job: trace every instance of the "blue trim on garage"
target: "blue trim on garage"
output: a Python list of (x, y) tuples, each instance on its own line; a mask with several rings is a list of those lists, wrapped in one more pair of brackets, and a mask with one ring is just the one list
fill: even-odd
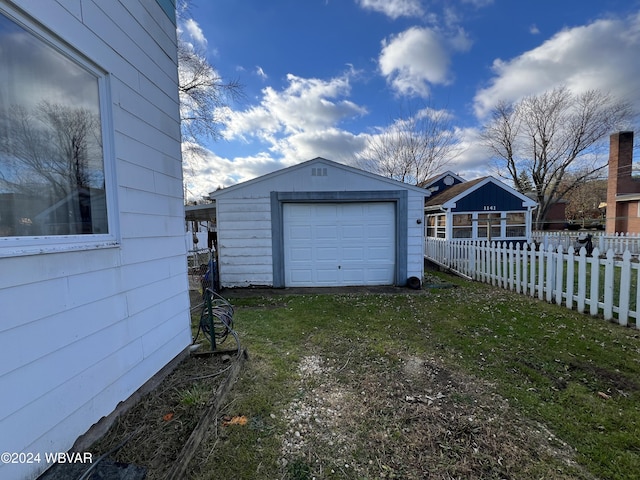
[(396, 191), (349, 191), (327, 192), (271, 192), (270, 198), (271, 206), (273, 284), (274, 288), (285, 288), (284, 257), (283, 203), (336, 203), (349, 202), (353, 203), (370, 202), (395, 202), (396, 238), (396, 262), (395, 285), (400, 286), (406, 285), (407, 277), (408, 233), (407, 217), (408, 213), (408, 193), (405, 189)]

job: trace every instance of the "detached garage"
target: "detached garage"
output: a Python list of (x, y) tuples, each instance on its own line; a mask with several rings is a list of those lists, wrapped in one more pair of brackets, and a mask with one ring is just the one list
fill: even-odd
[(214, 204), (217, 232), (220, 285), (226, 287), (264, 286), (287, 287), (382, 285), (405, 285), (410, 276), (423, 277), (424, 232), (422, 223), (424, 199), (428, 191), (321, 158), (317, 158), (210, 194)]

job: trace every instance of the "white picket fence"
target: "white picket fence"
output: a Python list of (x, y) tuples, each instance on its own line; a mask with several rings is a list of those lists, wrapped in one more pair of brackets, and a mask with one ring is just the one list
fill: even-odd
[(600, 252), (605, 252), (612, 248), (615, 254), (621, 256), (627, 249), (633, 255), (640, 255), (640, 234), (631, 233), (625, 233), (607, 234), (603, 232), (593, 231), (564, 231), (558, 232), (534, 231), (532, 234), (532, 240), (537, 243), (544, 245), (545, 249), (551, 245), (555, 247), (562, 246), (566, 252), (570, 246), (575, 246), (580, 235), (588, 234), (592, 235), (593, 246), (598, 248)]
[(619, 257), (611, 248), (601, 257), (599, 248), (595, 247), (590, 257), (584, 248), (577, 253), (571, 245), (566, 251), (561, 245), (556, 248), (550, 244), (546, 249), (543, 245), (468, 241), (449, 241), (427, 237), (425, 257), (429, 260), (474, 280), (487, 283), (561, 305), (579, 312), (594, 315), (602, 314), (606, 320), (613, 320), (624, 326), (631, 324), (640, 329), (637, 306), (640, 295), (640, 263), (632, 259), (631, 253), (627, 250)]

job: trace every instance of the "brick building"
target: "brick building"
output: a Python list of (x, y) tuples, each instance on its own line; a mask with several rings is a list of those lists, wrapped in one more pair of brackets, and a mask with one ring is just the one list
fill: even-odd
[(640, 179), (633, 178), (632, 173), (634, 134), (631, 130), (617, 133), (610, 135), (610, 145), (607, 196), (606, 230), (607, 234), (620, 233), (640, 233)]

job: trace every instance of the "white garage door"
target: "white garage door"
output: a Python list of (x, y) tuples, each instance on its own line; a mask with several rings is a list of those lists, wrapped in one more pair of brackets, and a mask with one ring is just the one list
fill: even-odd
[(343, 286), (366, 285), (389, 285), (395, 283), (395, 204), (390, 202), (374, 202), (372, 203), (318, 203), (314, 204), (294, 203), (284, 203), (283, 210), (285, 286)]

